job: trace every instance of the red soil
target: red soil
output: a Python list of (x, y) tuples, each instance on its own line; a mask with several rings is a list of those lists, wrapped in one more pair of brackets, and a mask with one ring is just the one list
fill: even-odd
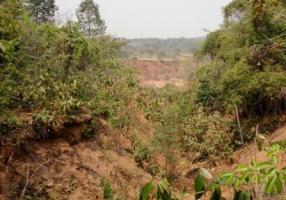
[(144, 86), (150, 87), (161, 88), (167, 85), (168, 84), (172, 84), (178, 87), (184, 87), (187, 83), (188, 77), (189, 79), (190, 70), (190, 66), (186, 64), (184, 64), (180, 61), (170, 60), (172, 59), (164, 60), (149, 60), (145, 59), (147, 60), (124, 60), (123, 62), (128, 65), (135, 68), (139, 75), (138, 78), (140, 83)]

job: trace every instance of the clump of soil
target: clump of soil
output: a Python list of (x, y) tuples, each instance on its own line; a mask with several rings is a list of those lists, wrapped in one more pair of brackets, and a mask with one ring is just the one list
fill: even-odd
[[(113, 144), (122, 142), (118, 136), (114, 135), (109, 135), (102, 139), (101, 147), (96, 140), (82, 142), (73, 146), (67, 141), (61, 138), (40, 142), (38, 141), (32, 142), (18, 149), (18, 151), (12, 154), (8, 162), (1, 167), (1, 190), (0, 199), (16, 199), (22, 196), (26, 199), (55, 199), (59, 200), (64, 199), (76, 200), (83, 199), (103, 199), (102, 188), (100, 184), (102, 176), (113, 185), (115, 191), (120, 191), (117, 195), (129, 199), (136, 199), (140, 187), (151, 179), (151, 176), (142, 169), (138, 167), (132, 158), (132, 155), (123, 148), (114, 147)], [(112, 138), (112, 142), (107, 138)], [(122, 139), (126, 142), (127, 138)]]
[[(49, 137), (44, 139), (35, 137), (15, 145), (7, 144), (4, 143), (0, 145), (0, 199), (53, 199), (62, 200), (67, 199), (74, 200), (103, 199), (103, 189), (100, 182), (102, 178), (111, 183), (116, 196), (126, 199), (136, 199), (140, 188), (146, 183), (152, 179), (151, 175), (141, 169), (133, 159), (133, 144), (128, 133), (117, 130), (113, 130), (107, 121), (102, 118), (97, 119), (96, 125), (92, 131), (94, 135), (90, 138), (86, 140), (86, 128), (89, 127), (92, 119), (90, 115), (79, 115), (76, 117), (72, 117), (55, 127), (49, 127)], [(31, 114), (29, 117), (25, 117), (27, 123), (33, 125)]]

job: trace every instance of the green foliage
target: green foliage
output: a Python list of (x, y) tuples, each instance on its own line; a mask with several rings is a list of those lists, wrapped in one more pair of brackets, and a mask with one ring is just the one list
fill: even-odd
[[(256, 117), (279, 113), (285, 109), (285, 95), (283, 91), (286, 84), (285, 67), (286, 62), (285, 51), (285, 15), (285, 4), (277, 0), (254, 1), (234, 0), (224, 10), (225, 22), (219, 30), (209, 34), (200, 52), (210, 57), (212, 62), (199, 69), (193, 87), (187, 91), (179, 91), (169, 86), (161, 90), (144, 90), (138, 86), (131, 71), (116, 60), (122, 43), (108, 36), (104, 36), (105, 26), (100, 16), (97, 5), (91, 0), (83, 1), (77, 11), (79, 24), (70, 21), (62, 27), (58, 27), (51, 23), (38, 23), (42, 22), (51, 22), (54, 15), (54, 1), (29, 1), (35, 22), (30, 18), (21, 2), (14, 0), (1, 3), (0, 12), (0, 105), (1, 112), (0, 121), (0, 134), (5, 137), (18, 130), (21, 125), (20, 120), (13, 113), (34, 112), (32, 127), (36, 132), (38, 137), (48, 137), (57, 119), (68, 119), (68, 115), (76, 115), (84, 108), (91, 112), (92, 116), (107, 119), (116, 129), (134, 125), (134, 114), (143, 111), (146, 118), (156, 126), (156, 133), (151, 145), (140, 142), (134, 144), (134, 160), (140, 164), (151, 161), (153, 153), (157, 153), (165, 158), (164, 178), (171, 182), (177, 175), (175, 171), (178, 157), (187, 155), (194, 160), (204, 160), (215, 161), (229, 157), (237, 141), (234, 134), (238, 128), (227, 114), (232, 114), (234, 106), (238, 106), (242, 118)], [(227, 173), (218, 178), (213, 178), (203, 169), (195, 181), (196, 199), (200, 199), (205, 191), (212, 191), (211, 199), (222, 199), (221, 185), (234, 188), (234, 199), (253, 199), (252, 191), (258, 186), (271, 195), (283, 193), (286, 171), (280, 166), (278, 153), (284, 149), (280, 146), (274, 145), (269, 150), (269, 160), (261, 163), (254, 161), (250, 164), (240, 166), (232, 173)], [(163, 51), (158, 56), (193, 52), (193, 47), (186, 47), (183, 43), (198, 45), (201, 39), (195, 41), (183, 39), (161, 41), (152, 39), (143, 41), (129, 40), (130, 44), (142, 43), (143, 47), (154, 41), (159, 42), (155, 46)], [(157, 184), (149, 183), (141, 190), (140, 199), (156, 198), (162, 200), (174, 199), (169, 183), (165, 180)], [(104, 199), (114, 199), (110, 184), (103, 180)], [(85, 137), (91, 137), (97, 125), (94, 119), (85, 131)], [(250, 133), (245, 131), (247, 141), (254, 136)], [(171, 46), (178, 42), (179, 50)], [(146, 54), (154, 54), (148, 48)], [(154, 171), (150, 165), (149, 170)]]
[(165, 180), (163, 180), (156, 184), (152, 182), (147, 183), (142, 189), (140, 193), (139, 199), (142, 200), (156, 199), (157, 200), (173, 200), (174, 198), (172, 194), (170, 184)]
[[(281, 194), (283, 191), (282, 185), (284, 185), (286, 180), (285, 179), (285, 170), (283, 167), (281, 170), (281, 166), (279, 162), (280, 159), (279, 154), (284, 151), (279, 145), (272, 145), (268, 150), (268, 154), (269, 160), (262, 162), (258, 162), (254, 160), (248, 165), (241, 165), (236, 168), (233, 173), (227, 173), (221, 176), (221, 182), (227, 185), (233, 186), (235, 190), (247, 185), (249, 190), (253, 189), (258, 190), (263, 189), (266, 193), (273, 194)], [(258, 192), (260, 191), (255, 191)]]
[(223, 199), (221, 197), (221, 192), (222, 194), (221, 189), (219, 186), (216, 186), (214, 189), (211, 197), (210, 200), (219, 200)]
[(48, 23), (54, 22), (55, 18), (55, 13), (57, 9), (57, 7), (55, 3), (55, 0), (27, 0), (27, 6), (30, 11), (32, 16), (36, 23)]
[(50, 135), (54, 125), (55, 119), (52, 113), (48, 112), (50, 111), (43, 110), (43, 111), (34, 114), (33, 117), (32, 127), (33, 129), (36, 133), (36, 138), (48, 138)]
[(240, 190), (236, 192), (235, 193), (235, 194), (233, 198), (235, 200), (251, 200), (252, 198), (250, 193), (248, 192), (244, 192)]
[(270, 114), (275, 114), (281, 112), (284, 108), (282, 104), (281, 88), (285, 87), (286, 82), (285, 78), (285, 56), (282, 52), (285, 47), (285, 16), (280, 13), (285, 13), (286, 6), (281, 0), (269, 1), (256, 1), (234, 0), (224, 8), (225, 21), (222, 27), (218, 30), (209, 34), (200, 52), (212, 58), (212, 62), (207, 66), (201, 68), (198, 74), (197, 95), (197, 102), (211, 110), (232, 110), (236, 104), (247, 116), (264, 116)]
[(106, 181), (105, 178), (101, 178), (100, 182), (103, 189), (103, 194), (104, 192), (103, 196), (104, 200), (113, 200), (113, 192), (111, 186), (111, 184)]
[(133, 157), (136, 162), (140, 164), (142, 164), (145, 160), (146, 162), (150, 161), (150, 160), (152, 153), (150, 149), (150, 147), (145, 144), (141, 142), (136, 142), (134, 146), (134, 150)]
[(211, 161), (215, 161), (228, 157), (232, 151), (233, 138), (232, 121), (226, 119), (218, 112), (210, 111), (195, 104), (195, 100), (193, 93), (186, 92), (182, 92), (175, 90), (171, 87), (167, 87), (157, 91), (148, 91), (142, 94), (139, 98), (139, 104), (142, 108), (147, 118), (157, 125), (156, 128), (156, 134), (152, 145), (154, 150), (164, 156), (166, 161), (166, 167), (165, 171), (169, 181), (170, 181), (175, 177), (174, 168), (176, 165), (178, 155), (181, 155), (191, 154), (194, 160), (208, 159)]
[(222, 38), (220, 38), (220, 31), (216, 31), (209, 34), (208, 35), (206, 39), (200, 52), (208, 55), (212, 58), (214, 58), (219, 50), (220, 46), (220, 41), (221, 43)]
[[(115, 59), (121, 46), (121, 42), (107, 36), (103, 36), (91, 39), (86, 38), (81, 32), (81, 28), (76, 23), (69, 21), (63, 27), (57, 27), (53, 24), (49, 23), (40, 23), (38, 24), (31, 20), (21, 2), (12, 0), (14, 1), (5, 1), (0, 8), (0, 108), (6, 112), (35, 112), (39, 115), (44, 115), (51, 112), (54, 119), (64, 119), (69, 115), (77, 114), (83, 107), (92, 111), (93, 117), (106, 116), (113, 126), (120, 128), (133, 123), (131, 118), (132, 113), (137, 107), (137, 97), (135, 94), (138, 90), (137, 84), (132, 75), (132, 71), (122, 65)], [(46, 124), (46, 119), (36, 116), (34, 127)], [(40, 132), (44, 134), (48, 130), (41, 130)], [(50, 126), (50, 121), (46, 125)]]
[(80, 25), (82, 31), (89, 37), (93, 37), (95, 36), (104, 34), (106, 29), (105, 23), (101, 18), (99, 11), (99, 8), (97, 4), (95, 4), (93, 0), (83, 0), (78, 8), (76, 13), (78, 21)]
[(177, 114), (173, 112), (168, 112), (168, 109), (175, 109), (176, 105), (175, 105), (179, 100), (182, 95), (180, 91), (175, 87), (169, 85), (159, 90), (149, 89), (145, 89), (141, 91), (138, 97), (138, 103), (139, 108), (143, 111), (146, 118), (156, 124), (159, 124), (164, 123), (164, 127), (165, 126), (168, 126), (168, 129), (174, 127), (170, 124), (171, 120), (165, 123), (163, 122), (168, 119), (170, 118), (169, 114)]
[[(195, 199), (199, 199), (204, 195), (206, 188), (207, 190), (206, 185), (206, 180), (212, 179), (213, 177), (206, 169), (202, 168), (199, 171), (199, 172), (195, 179), (194, 184), (195, 195)], [(216, 195), (218, 194), (213, 193)], [(213, 198), (212, 196), (211, 198)]]
[(172, 58), (174, 59), (179, 57), (183, 55), (190, 55), (200, 48), (205, 38), (171, 38), (167, 39), (151, 38), (146, 39), (124, 39), (123, 41), (125, 44), (121, 52), (120, 56), (124, 58), (133, 59), (140, 58), (149, 58), (164, 59), (164, 58), (168, 59)]
[(18, 68), (14, 63), (18, 61), (21, 65), (21, 58), (17, 59), (19, 52), (19, 45), (21, 42), (23, 36), (26, 23), (27, 22), (25, 13), (23, 8), (21, 4), (17, 1), (5, 1), (1, 6), (0, 19), (0, 47), (1, 45), (0, 54), (0, 108), (10, 106), (16, 102), (19, 97), (18, 90), (17, 86), (19, 81), (21, 81), (23, 77)]
[(285, 168), (281, 164), (281, 155), (285, 152), (285, 148), (276, 143), (270, 146), (267, 151), (268, 160), (261, 162), (256, 161), (255, 159), (249, 164), (242, 164), (237, 167), (231, 172), (227, 172), (218, 177), (211, 178), (211, 181), (206, 181), (211, 177), (204, 176), (200, 173), (197, 177), (195, 181), (195, 185), (196, 197), (199, 198), (206, 192), (209, 191), (213, 192), (210, 199), (222, 199), (221, 186), (234, 188), (233, 199), (244, 199), (249, 200), (255, 197), (258, 199), (262, 199), (265, 194), (269, 194), (272, 198), (275, 195), (284, 195), (284, 187), (286, 180), (286, 173)]
[(178, 146), (176, 143), (175, 139), (176, 139), (173, 135), (163, 134), (158, 134), (155, 138), (153, 142), (153, 146), (155, 147), (156, 151), (163, 155), (165, 159), (165, 166), (161, 175), (162, 176), (168, 180), (170, 182), (174, 181), (174, 180), (177, 176), (175, 169), (176, 169), (177, 159), (179, 151)]
[(148, 182), (150, 183), (145, 184), (142, 189), (140, 193), (140, 195), (139, 199), (142, 200), (149, 200), (150, 197), (149, 196), (151, 193), (152, 192), (154, 191), (156, 187), (153, 182)]
[(202, 197), (205, 190), (205, 186), (204, 179), (202, 175), (198, 175), (195, 179), (194, 183), (195, 195), (195, 199), (200, 199)]
[(214, 161), (222, 158), (226, 158), (232, 151), (232, 134), (227, 124), (228, 124), (226, 120), (217, 112), (207, 115), (202, 109), (198, 109), (187, 119), (186, 123), (183, 127), (183, 132), (180, 136), (180, 140), (182, 144), (182, 148), (186, 151), (197, 152), (196, 159), (201, 159), (208, 158)]
[(87, 126), (84, 131), (83, 133), (83, 137), (87, 138), (88, 139), (95, 138), (97, 136), (98, 132), (97, 133), (98, 127), (98, 122), (96, 120), (92, 120)]
[[(153, 140), (152, 144), (154, 151), (164, 156), (165, 160), (165, 166), (162, 173), (161, 173), (163, 177), (169, 179), (167, 180), (171, 182), (176, 178), (176, 174), (175, 170), (176, 166), (177, 158), (180, 153), (180, 146), (176, 135), (180, 133), (178, 128), (181, 124), (180, 120), (182, 116), (181, 110), (179, 110), (179, 104), (181, 99), (181, 93), (172, 87), (169, 86), (156, 93), (151, 93), (151, 102), (148, 98), (147, 105), (145, 103), (145, 112), (150, 110), (151, 112), (148, 118), (157, 124), (156, 130), (156, 134)], [(153, 111), (158, 112), (156, 113), (151, 113)], [(155, 95), (156, 99), (153, 98)], [(152, 102), (152, 97), (154, 100)]]
[(14, 131), (20, 128), (22, 124), (20, 120), (15, 114), (9, 113), (1, 113), (0, 118), (0, 136), (5, 136)]

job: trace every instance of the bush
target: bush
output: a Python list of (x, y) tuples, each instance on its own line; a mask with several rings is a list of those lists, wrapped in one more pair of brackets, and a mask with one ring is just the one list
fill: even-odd
[(273, 3), (272, 1), (250, 2), (238, 0), (234, 0), (224, 9), (225, 21), (219, 30), (209, 34), (202, 48), (201, 53), (212, 58), (212, 60), (210, 64), (201, 68), (198, 74), (198, 81), (196, 93), (197, 101), (209, 109), (227, 112), (233, 109), (235, 105), (238, 106), (240, 111), (244, 113), (244, 117), (248, 118), (258, 116), (262, 117), (282, 113), (286, 107), (283, 104), (285, 98), (281, 96), (281, 88), (284, 88), (286, 84), (285, 73), (285, 54), (282, 53), (283, 45), (285, 48), (285, 21), (279, 13), (285, 12), (285, 4), (280, 1)]
[(43, 111), (36, 113), (33, 116), (32, 127), (36, 134), (36, 138), (47, 138), (51, 136), (51, 133), (54, 127), (55, 120), (53, 114), (48, 111), (44, 110)]
[(20, 128), (22, 124), (19, 118), (15, 115), (10, 113), (1, 113), (0, 120), (0, 136), (6, 136), (13, 131), (14, 131)]
[(227, 121), (223, 119), (223, 117), (217, 112), (212, 113), (208, 115), (201, 110), (203, 109), (199, 109), (191, 116), (183, 128), (184, 131), (181, 137), (182, 146), (184, 151), (191, 152), (196, 152), (196, 159), (205, 159), (207, 158), (213, 161), (226, 158), (229, 156), (232, 151), (232, 134), (227, 125)]
[[(132, 72), (115, 60), (121, 46), (120, 42), (108, 36), (103, 36), (92, 39), (85, 38), (76, 23), (69, 22), (60, 28), (51, 23), (35, 24), (30, 18), (26, 12), (23, 5), (17, 1), (6, 1), (1, 4), (0, 11), (0, 38), (0, 108), (9, 112), (13, 111), (18, 112), (37, 112), (34, 120), (35, 126), (49, 126), (51, 122), (47, 122), (48, 119), (43, 119), (47, 113), (52, 113), (54, 118), (65, 118), (69, 115), (75, 114), (83, 107), (92, 110), (94, 116), (106, 115), (114, 127), (122, 127), (132, 124), (132, 120), (131, 113), (137, 108), (136, 95), (138, 89), (136, 81), (132, 76)], [(38, 130), (39, 128), (34, 127), (40, 132), (44, 134), (48, 130)]]
[(150, 160), (152, 153), (149, 147), (145, 144), (141, 142), (137, 142), (136, 144), (135, 142), (134, 149), (133, 157), (135, 161), (135, 162), (140, 163), (138, 164), (143, 165), (143, 162), (147, 162), (150, 161)]

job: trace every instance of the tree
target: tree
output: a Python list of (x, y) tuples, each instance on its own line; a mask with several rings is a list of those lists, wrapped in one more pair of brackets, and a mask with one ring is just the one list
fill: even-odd
[(28, 8), (31, 12), (32, 16), (36, 23), (53, 23), (55, 20), (55, 13), (57, 9), (57, 7), (55, 3), (55, 0), (28, 0), (27, 4)]
[(106, 29), (105, 22), (101, 18), (98, 5), (92, 0), (83, 0), (78, 8), (76, 13), (78, 20), (78, 21), (83, 32), (90, 38), (95, 36), (104, 34)]

